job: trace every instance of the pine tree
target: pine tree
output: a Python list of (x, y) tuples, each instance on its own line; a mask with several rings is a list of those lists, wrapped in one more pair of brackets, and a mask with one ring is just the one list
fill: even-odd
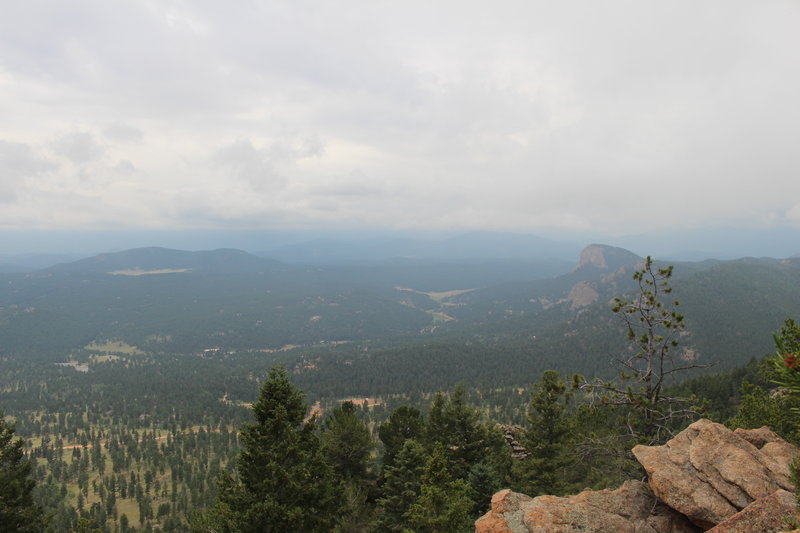
[(572, 427), (571, 420), (567, 412), (570, 394), (557, 372), (550, 370), (544, 373), (540, 383), (535, 386), (532, 392), (527, 419), (527, 429), (523, 442), (529, 456), (514, 465), (520, 479), (520, 491), (532, 496), (543, 494), (561, 494), (567, 482), (565, 474), (571, 461), (568, 455), (570, 434)]
[(741, 398), (736, 415), (724, 423), (731, 429), (741, 428), (750, 429), (767, 425), (780, 436), (793, 443), (800, 442), (797, 419), (797, 411), (800, 406), (800, 399), (796, 395), (786, 394), (776, 394), (772, 391), (759, 387), (748, 382), (743, 382), (740, 388)]
[(383, 456), (383, 463), (384, 467), (393, 464), (395, 456), (403, 447), (406, 440), (411, 439), (419, 439), (422, 435), (424, 428), (424, 421), (420, 412), (417, 408), (404, 405), (394, 410), (387, 421), (380, 425), (378, 429), (378, 435), (385, 448)]
[(473, 520), (470, 514), (474, 506), (474, 502), (470, 498), (471, 486), (463, 479), (453, 479), (449, 471), (444, 446), (436, 444), (426, 465), (420, 488), (420, 495), (416, 503), (412, 505), (407, 513), (409, 521), (418, 533), (462, 533), (472, 530)]
[(419, 496), (421, 480), (428, 457), (424, 448), (419, 442), (413, 439), (407, 439), (396, 454), (392, 463), (384, 466), (383, 473), (383, 484), (381, 488), (382, 497), (378, 499), (378, 506), (376, 530), (382, 532), (400, 533), (410, 529), (410, 524), (406, 516), (410, 506), (416, 502)]
[(747, 382), (742, 383), (740, 390), (741, 394), (741, 401), (736, 415), (725, 423), (732, 428), (753, 428), (767, 425), (784, 438), (794, 443), (800, 442), (800, 426), (797, 415), (800, 410), (800, 326), (791, 318), (785, 321), (783, 327), (773, 335), (776, 351), (772, 357), (766, 359), (759, 371), (767, 381), (780, 386), (780, 393), (762, 388)]
[(592, 381), (582, 384), (583, 389), (598, 396), (603, 404), (617, 407), (624, 416), (621, 426), (626, 429), (619, 439), (627, 441), (623, 448), (630, 448), (630, 443), (661, 444), (701, 414), (693, 398), (672, 397), (664, 393), (664, 387), (683, 372), (709, 366), (694, 362), (691, 353), (681, 353), (676, 350), (685, 327), (684, 316), (676, 310), (680, 302), (671, 299), (672, 289), (669, 284), (674, 267), (657, 268), (649, 255), (642, 269), (635, 272), (632, 277), (638, 285), (638, 293), (630, 299), (615, 298), (612, 311), (621, 317), (632, 349), (615, 360), (621, 369), (619, 379), (615, 382)]
[(348, 401), (337, 407), (325, 421), (321, 438), (324, 455), (340, 481), (340, 485), (344, 498), (339, 522), (337, 528), (337, 533), (358, 532), (365, 531), (371, 519), (372, 506), (367, 502), (373, 498), (375, 476), (370, 467), (370, 457), (374, 444), (369, 430), (364, 422), (357, 417), (355, 405)]
[(437, 395), (431, 407), (425, 432), (427, 444), (431, 447), (439, 443), (443, 446), (449, 464), (449, 468), (454, 477), (467, 480), (470, 469), (478, 463), (486, 463), (501, 472), (508, 466), (504, 460), (508, 458), (501, 433), (495, 426), (483, 421), (479, 410), (473, 405), (467, 404), (464, 387), (459, 384), (447, 401), (441, 393)]
[(491, 499), (494, 494), (504, 486), (504, 481), (496, 468), (485, 462), (481, 462), (471, 467), (467, 480), (471, 488), (470, 497), (475, 503), (472, 511), (472, 515), (477, 517), (488, 511), (491, 507)]
[(325, 461), (313, 420), (305, 420), (307, 407), (303, 400), (303, 394), (290, 383), (285, 369), (278, 367), (271, 370), (253, 407), (255, 423), (245, 424), (241, 432), (242, 450), (236, 461), (236, 477), (223, 476), (219, 489), (218, 504), (208, 513), (193, 523), (195, 531), (251, 533), (301, 531), (312, 533), (330, 531), (338, 516), (340, 503), (340, 492), (333, 480), (332, 469)]
[(6, 422), (2, 411), (0, 411), (0, 523), (4, 532), (40, 532), (44, 527), (44, 521), (42, 509), (33, 502), (32, 492), (35, 486), (35, 482), (30, 476), (32, 466), (30, 461), (25, 458), (23, 450), (24, 443), (22, 439), (14, 439), (15, 429), (14, 425)]
[(334, 410), (324, 424), (324, 431), (321, 436), (324, 453), (328, 461), (333, 467), (337, 475), (347, 481), (359, 481), (367, 477), (369, 464), (370, 453), (374, 446), (369, 430), (364, 422), (357, 418), (354, 403), (347, 401)]

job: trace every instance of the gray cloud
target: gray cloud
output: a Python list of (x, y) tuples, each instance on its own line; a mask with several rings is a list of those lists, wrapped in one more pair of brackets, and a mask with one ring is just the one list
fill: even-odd
[(57, 165), (45, 158), (35, 153), (33, 149), (27, 144), (0, 140), (0, 166), (3, 171), (3, 176), (13, 179), (17, 179), (50, 171), (57, 170)]
[(36, 154), (32, 148), (26, 144), (0, 140), (0, 202), (4, 203), (14, 201), (17, 196), (18, 189), (23, 185), (24, 179), (57, 170), (57, 165), (45, 158)]
[(53, 143), (53, 151), (77, 164), (84, 163), (100, 157), (103, 153), (103, 148), (97, 144), (92, 134), (85, 132), (74, 132), (62, 136)]
[(375, 179), (370, 179), (362, 170), (356, 169), (345, 176), (332, 179), (316, 187), (310, 192), (311, 194), (329, 197), (347, 197), (360, 198), (377, 196), (388, 193)]
[(114, 171), (120, 174), (132, 174), (138, 171), (133, 163), (127, 160), (122, 160), (117, 163), (113, 168)]
[(250, 139), (245, 139), (236, 141), (220, 148), (213, 154), (212, 161), (221, 168), (225, 169), (234, 177), (247, 183), (254, 190), (258, 192), (274, 191), (284, 186), (287, 180), (280, 170), (289, 167), (298, 160), (321, 156), (324, 152), (324, 144), (316, 137), (274, 141), (257, 148)]
[(278, 174), (272, 156), (273, 149), (258, 149), (248, 140), (240, 140), (218, 149), (212, 159), (218, 167), (225, 170), (235, 178), (246, 182), (253, 190), (261, 192), (276, 189), (283, 185), (284, 181)]
[[(298, 223), (499, 228), (529, 231), (566, 227), (608, 231), (722, 223), (800, 224), (795, 198), (800, 197), (795, 139), (800, 138), (800, 72), (796, 67), (800, 10), (795, 3), (730, 1), (646, 3), (632, 0), (556, 2), (510, 0), (495, 6), (458, 2), (363, 3), (349, 10), (336, 3), (241, 3), (234, 10), (215, 2), (102, 2), (44, 2), (11, 3), (0, 21), (0, 112), (6, 138), (22, 145), (42, 146), (80, 166), (85, 179), (72, 181), (70, 165), (46, 170), (55, 176), (46, 196), (15, 200), (18, 213), (48, 211), (56, 221), (68, 195), (90, 195), (81, 224), (114, 216), (135, 200), (153, 225), (204, 225), (241, 223), (249, 226)], [(74, 182), (83, 188), (71, 194), (66, 185)], [(187, 193), (198, 210), (188, 212)], [(136, 162), (134, 179), (125, 162)]]
[(107, 125), (103, 132), (105, 136), (115, 141), (124, 143), (131, 142), (138, 142), (142, 140), (144, 135), (140, 129), (128, 125), (117, 123)]

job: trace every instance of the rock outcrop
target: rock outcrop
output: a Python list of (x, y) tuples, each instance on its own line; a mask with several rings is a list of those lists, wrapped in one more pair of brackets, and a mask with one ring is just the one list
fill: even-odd
[(579, 268), (585, 265), (590, 264), (601, 269), (607, 269), (608, 265), (604, 253), (604, 247), (597, 245), (589, 245), (582, 250), (577, 268)]
[(491, 510), (476, 522), (476, 532), (485, 533), (525, 533), (528, 531), (522, 521), (524, 507), (533, 499), (529, 496), (506, 489), (499, 492), (493, 495), (491, 503)]
[(755, 501), (739, 512), (731, 516), (708, 531), (712, 533), (749, 533), (781, 531), (787, 527), (786, 517), (792, 516), (796, 508), (795, 498), (793, 494), (784, 490), (779, 490), (770, 495)]
[(757, 429), (747, 430), (739, 428), (734, 431), (734, 434), (748, 441), (764, 453), (774, 459), (782, 465), (789, 465), (798, 453), (798, 448), (789, 443), (770, 430), (766, 425)]
[(544, 496), (533, 498), (507, 490), (495, 494), (490, 511), (476, 522), (476, 533), (591, 533), (618, 532), (641, 533), (679, 533), (711, 530), (715, 533), (766, 533), (786, 529), (787, 518), (797, 517), (792, 485), (789, 476), (789, 464), (799, 451), (766, 427), (753, 430), (732, 430), (706, 419), (694, 423), (663, 446), (637, 446), (632, 451), (648, 473), (648, 484), (630, 480), (615, 490), (587, 491), (568, 497)]
[(588, 281), (582, 281), (575, 284), (570, 291), (566, 299), (570, 302), (570, 309), (574, 310), (576, 309), (585, 307), (594, 303), (599, 299), (599, 294), (593, 285), (593, 283)]
[(559, 533), (578, 532), (661, 533), (692, 533), (699, 531), (686, 518), (657, 501), (648, 486), (638, 481), (628, 481), (616, 490), (586, 491), (570, 497), (542, 496), (533, 499), (510, 491), (501, 491), (492, 500), (492, 510), (476, 522), (476, 532), (485, 533)]
[(749, 441), (720, 424), (700, 419), (663, 446), (638, 446), (633, 449), (633, 454), (644, 467), (648, 474), (650, 486), (657, 497), (671, 507), (685, 515), (696, 524), (706, 529), (710, 528), (742, 510), (755, 500), (768, 496), (780, 489), (793, 490), (789, 475), (788, 462), (761, 450), (772, 443), (780, 445), (781, 439), (775, 434), (763, 436), (765, 443), (760, 449)]
[(573, 270), (574, 271), (583, 270), (589, 268), (602, 272), (606, 275), (614, 273), (622, 269), (629, 269), (642, 264), (643, 258), (625, 249), (606, 245), (592, 244), (587, 246), (582, 250), (579, 262)]

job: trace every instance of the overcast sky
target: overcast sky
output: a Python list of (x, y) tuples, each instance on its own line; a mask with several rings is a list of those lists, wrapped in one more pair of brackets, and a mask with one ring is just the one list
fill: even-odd
[(358, 227), (618, 232), (696, 226), (800, 226), (800, 3), (793, 1), (523, 1), (519, 2), (247, 1), (0, 0), (0, 229), (227, 228)]

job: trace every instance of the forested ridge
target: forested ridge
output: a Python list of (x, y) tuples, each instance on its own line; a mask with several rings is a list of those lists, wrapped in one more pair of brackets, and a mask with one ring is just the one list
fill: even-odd
[[(277, 407), (267, 407), (270, 387), (280, 386), (293, 405), (291, 419), (280, 422), (289, 440), (297, 438), (297, 457), (312, 464), (326, 485), (307, 488), (329, 507), (306, 511), (326, 514), (326, 521), (301, 526), (307, 531), (464, 531), (486, 509), (492, 492), (506, 486), (532, 495), (613, 486), (638, 468), (624, 452), (629, 445), (656, 437), (645, 416), (637, 434), (619, 435), (620, 420), (637, 409), (591, 387), (620, 378), (619, 357), (637, 352), (607, 301), (616, 294), (628, 299), (637, 294), (634, 265), (608, 274), (574, 271), (554, 283), (528, 282), (433, 297), (421, 293), (406, 303), (407, 291), (385, 292), (388, 303), (405, 313), (433, 320), (424, 307), (474, 313), (476, 318), (442, 322), (404, 337), (394, 332), (340, 344), (315, 337), (309, 346), (257, 349), (211, 341), (244, 336), (240, 330), (225, 330), (210, 317), (220, 314), (213, 295), (247, 293), (247, 277), (197, 297), (199, 308), (212, 306), (194, 317), (225, 335), (202, 335), (188, 342), (185, 353), (165, 349), (180, 336), (162, 329), (167, 344), (148, 331), (111, 339), (88, 333), (84, 323), (71, 332), (67, 315), (78, 325), (85, 311), (107, 324), (130, 319), (110, 276), (88, 294), (103, 294), (105, 310), (93, 300), (76, 309), (66, 306), (66, 294), (94, 283), (73, 272), (72, 285), (53, 288), (45, 277), (3, 294), (19, 302), (6, 305), (0, 313), (4, 333), (0, 369), (0, 405), (23, 441), (36, 486), (32, 494), (47, 520), (47, 531), (249, 531), (242, 519), (260, 486), (242, 474), (249, 453), (257, 463), (274, 455), (255, 449), (270, 433), (255, 437)], [(692, 371), (666, 378), (665, 391), (690, 403), (691, 417), (667, 422), (659, 431), (675, 432), (696, 415), (753, 427), (769, 423), (790, 439), (796, 439), (794, 422), (784, 414), (789, 400), (775, 399), (767, 392), (776, 385), (758, 362), (774, 350), (771, 337), (787, 317), (796, 316), (798, 269), (795, 263), (763, 260), (691, 265), (670, 280), (684, 318), (675, 355), (700, 354)], [(589, 283), (602, 298), (574, 309), (568, 299), (544, 309), (540, 292), (534, 309), (518, 298), (522, 286), (547, 286), (553, 300), (572, 283)], [(138, 299), (175, 301), (157, 312), (180, 313), (194, 282), (164, 274)], [(527, 459), (512, 461), (501, 426), (519, 426), (512, 431), (527, 449)], [(22, 307), (25, 300), (46, 288), (44, 301), (65, 306)], [(40, 314), (57, 313), (53, 329), (37, 337)], [(300, 299), (315, 309), (346, 305), (309, 296)], [(586, 442), (603, 443), (607, 450), (600, 459)], [(124, 282), (133, 295), (139, 277)], [(40, 343), (24, 344), (24, 332)], [(451, 530), (436, 520), (447, 515)], [(146, 321), (124, 327), (142, 328)], [(157, 323), (164, 315), (146, 318)]]

